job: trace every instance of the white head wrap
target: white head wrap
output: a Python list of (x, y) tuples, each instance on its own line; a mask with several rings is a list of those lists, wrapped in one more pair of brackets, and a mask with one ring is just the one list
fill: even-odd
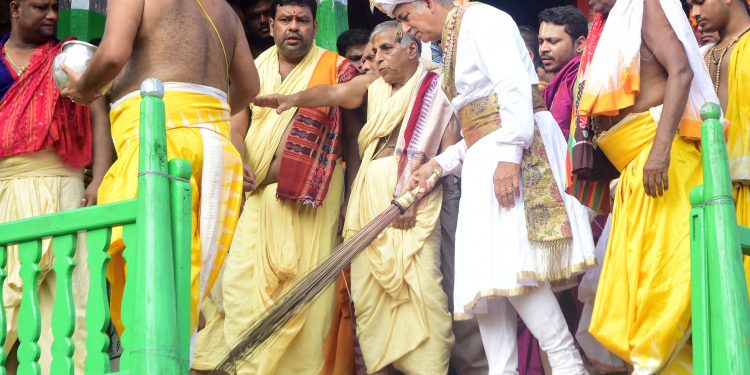
[(396, 6), (402, 4), (410, 3), (415, 0), (371, 0), (371, 8), (375, 7), (377, 8), (390, 17), (394, 18), (393, 12)]

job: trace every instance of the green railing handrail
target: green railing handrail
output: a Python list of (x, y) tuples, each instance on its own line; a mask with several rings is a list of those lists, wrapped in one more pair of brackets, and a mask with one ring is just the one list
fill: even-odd
[[(124, 351), (119, 374), (187, 374), (189, 370), (190, 318), (191, 212), (190, 163), (177, 159), (167, 162), (167, 151), (163, 85), (156, 79), (148, 79), (141, 85), (141, 104), (138, 199), (61, 212), (18, 221), (0, 224), (0, 283), (4, 283), (8, 255), (7, 246), (18, 244), (23, 292), (19, 317), (18, 374), (42, 374), (38, 361), (41, 349), (38, 344), (41, 328), (37, 283), (40, 270), (41, 239), (52, 237), (52, 249), (55, 258), (53, 268), (57, 281), (52, 323), (54, 339), (52, 349), (51, 374), (74, 374), (72, 336), (75, 329), (75, 311), (72, 293), (72, 274), (75, 264), (76, 240), (78, 232), (85, 231), (89, 252), (88, 258), (90, 282), (85, 323), (87, 331), (85, 373), (90, 374), (110, 373), (108, 328), (110, 321), (105, 273), (107, 268), (112, 227), (123, 226), (123, 239), (126, 246), (123, 256), (128, 264), (128, 278), (123, 299), (123, 319), (126, 330), (122, 336)], [(4, 363), (7, 355), (2, 346), (6, 338), (6, 317), (0, 288), (0, 375), (6, 374)]]
[(750, 230), (737, 225), (736, 214), (726, 148), (720, 107), (714, 103), (706, 103), (701, 110), (703, 122), (701, 139), (704, 183), (691, 191), (690, 200), (693, 207), (691, 211), (691, 227), (692, 333), (694, 373), (699, 375), (750, 374), (750, 305), (742, 261), (742, 248), (750, 247)]

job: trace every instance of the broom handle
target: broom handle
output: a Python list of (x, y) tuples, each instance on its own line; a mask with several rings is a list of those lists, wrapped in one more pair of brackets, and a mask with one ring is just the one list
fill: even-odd
[[(416, 202), (420, 192), (419, 190), (420, 188), (418, 186), (413, 189), (403, 194), (397, 198), (392, 201), (393, 205), (397, 206), (402, 214), (408, 209)], [(430, 176), (426, 181), (432, 184), (436, 184), (438, 179), (442, 178), (442, 172), (436, 169)]]

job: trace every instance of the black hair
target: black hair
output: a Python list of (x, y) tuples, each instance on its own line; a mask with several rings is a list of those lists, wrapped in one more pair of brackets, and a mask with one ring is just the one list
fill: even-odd
[(541, 67), (542, 65), (541, 58), (538, 51), (539, 47), (538, 35), (536, 31), (529, 26), (523, 25), (518, 27), (520, 33), (525, 43), (528, 50), (532, 53), (533, 57), (533, 62), (535, 67)]
[(349, 48), (353, 46), (357, 46), (367, 44), (369, 40), (370, 35), (369, 31), (362, 29), (350, 29), (340, 34), (337, 40), (336, 44), (339, 55), (345, 55)]
[(539, 13), (538, 18), (539, 23), (545, 22), (557, 25), (564, 26), (565, 32), (570, 35), (574, 43), (580, 36), (587, 37), (588, 33), (588, 23), (586, 17), (575, 7), (568, 5), (545, 9)]
[(317, 7), (317, 0), (271, 0), (271, 18), (275, 19), (277, 7), (282, 6), (294, 5), (302, 7), (308, 7), (311, 11), (313, 19), (314, 20), (316, 19)]

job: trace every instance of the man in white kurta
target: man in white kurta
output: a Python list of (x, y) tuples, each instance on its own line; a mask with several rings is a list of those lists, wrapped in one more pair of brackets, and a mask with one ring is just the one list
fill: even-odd
[[(564, 141), (554, 120), (532, 97), (532, 85), (539, 83), (515, 23), (506, 13), (485, 4), (472, 4), (455, 8), (450, 1), (412, 2), (404, 0), (380, 0), (376, 5), (403, 23), (404, 29), (424, 41), (442, 40), (444, 54), (443, 87), (459, 117), (465, 139), (426, 164), (414, 176), (423, 188), (432, 189), (424, 181), (435, 170), (442, 170), (444, 175), (461, 175), (462, 189), (456, 238), (456, 276), (454, 294), (456, 318), (477, 316), (491, 374), (515, 373), (517, 365), (516, 338), (516, 312), (521, 316), (549, 356), (550, 363), (556, 374), (583, 374), (585, 370), (559, 307), (548, 283), (566, 278), (595, 263), (590, 232), (585, 236), (588, 221), (579, 204), (567, 196), (560, 196), (562, 174), (559, 169), (564, 161)], [(527, 221), (527, 215), (544, 220), (544, 215), (525, 209), (525, 200), (534, 198), (529, 187), (536, 182), (529, 174), (521, 176), (521, 165), (526, 163), (528, 153), (541, 155), (549, 161), (548, 176), (540, 175), (538, 179), (557, 177), (547, 195), (558, 195), (565, 227), (549, 228), (563, 236), (540, 251), (539, 242), (529, 239), (535, 223)]]

